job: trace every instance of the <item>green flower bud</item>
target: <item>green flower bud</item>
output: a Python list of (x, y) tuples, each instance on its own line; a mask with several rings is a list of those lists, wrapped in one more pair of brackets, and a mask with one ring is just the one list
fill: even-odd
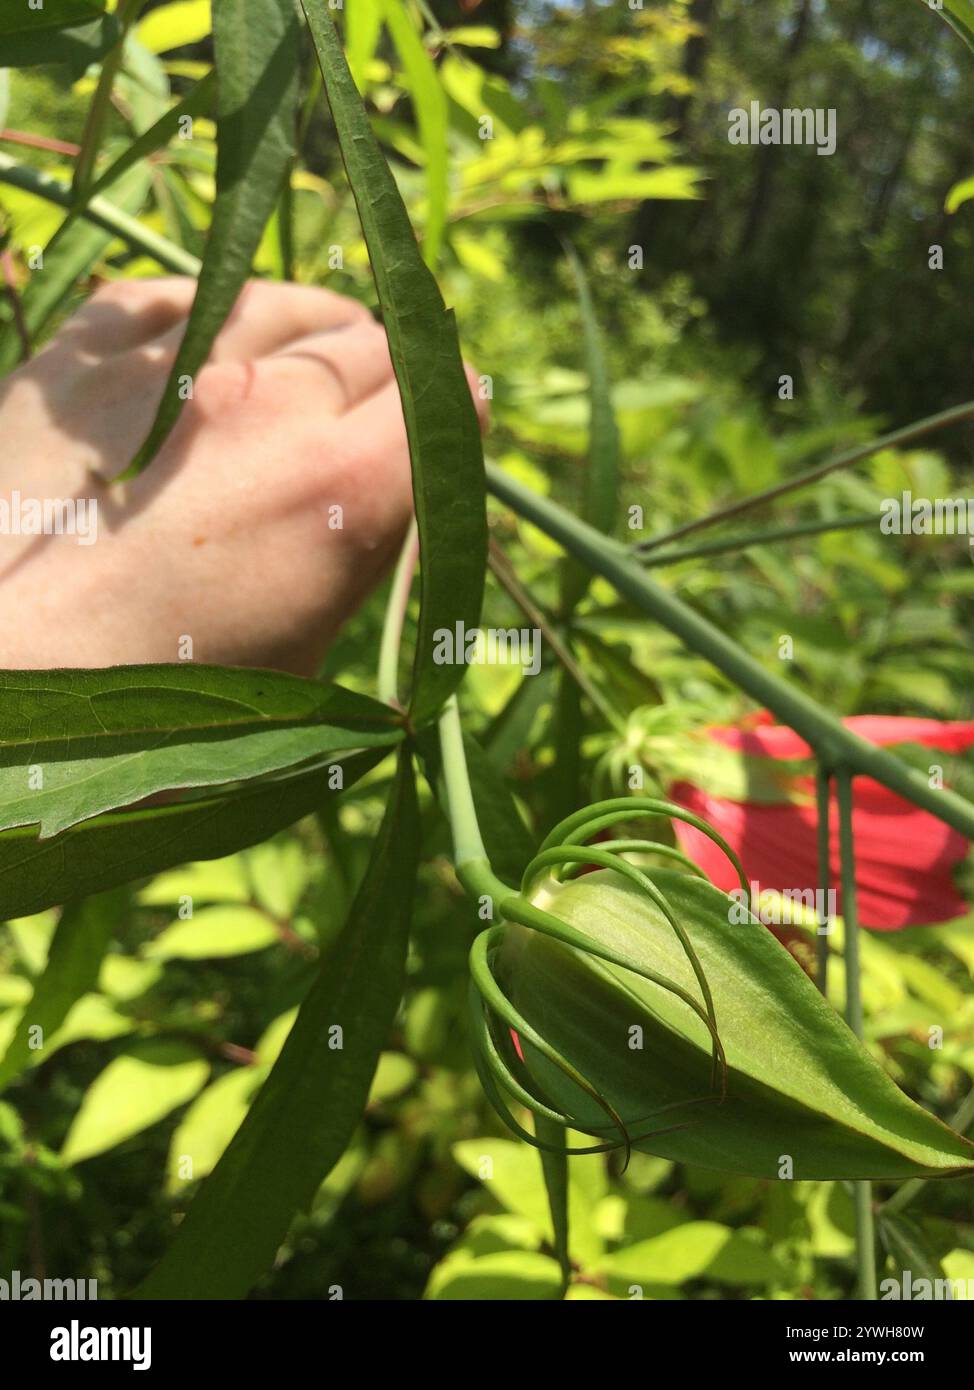
[[(620, 819), (649, 814), (685, 818), (719, 842), (745, 879), (731, 851), (709, 827), (680, 808), (648, 798), (624, 798), (594, 806), (556, 827), (526, 872), (522, 891), (499, 904), (503, 921), (482, 934), (471, 949), (473, 1021), (478, 1067), (488, 1096), (516, 1132), (537, 1143), (510, 1112), (511, 1101), (597, 1141), (576, 1153), (628, 1147), (701, 1166), (768, 1178), (900, 1178), (972, 1171), (974, 1147), (911, 1101), (890, 1080), (789, 955), (755, 917), (741, 923), (739, 904), (701, 878), (680, 852), (660, 843), (622, 839), (588, 847), (582, 841)], [(624, 856), (635, 852), (682, 861), (682, 869), (640, 868)], [(598, 871), (572, 877), (594, 863)]]

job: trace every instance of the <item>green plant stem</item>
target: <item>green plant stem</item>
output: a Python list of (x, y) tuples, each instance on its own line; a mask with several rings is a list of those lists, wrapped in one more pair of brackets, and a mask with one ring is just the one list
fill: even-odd
[(930, 788), (927, 778), (886, 750), (865, 741), (798, 688), (773, 675), (728, 636), (645, 573), (637, 559), (624, 546), (598, 532), (554, 502), (533, 492), (492, 464), (487, 467), (488, 489), (613, 585), (617, 591), (680, 638), (692, 650), (706, 658), (740, 688), (804, 737), (825, 767), (847, 767), (851, 773), (868, 776), (974, 840), (974, 805), (950, 790)]
[(634, 555), (638, 553), (645, 567), (656, 567), (680, 563), (684, 561), (743, 550), (778, 541), (844, 530), (878, 526), (878, 517), (876, 512), (822, 520), (802, 522), (727, 536), (721, 539), (675, 550), (653, 550), (648, 553), (641, 551), (638, 545), (632, 547)]
[(537, 1113), (534, 1117), (535, 1136), (541, 1146), (539, 1151), (552, 1221), (553, 1245), (562, 1275), (562, 1295), (567, 1289), (571, 1279), (571, 1265), (569, 1249), (569, 1183), (566, 1128)]
[(112, 88), (121, 62), (128, 33), (146, 0), (120, 0), (116, 13), (120, 28), (119, 38), (113, 47), (103, 58), (98, 80), (86, 117), (72, 182), (74, 200), (82, 201), (91, 184), (105, 124), (111, 104)]
[[(175, 273), (196, 277), (202, 264), (198, 258), (150, 229), (102, 197), (96, 197), (89, 202), (82, 214), (86, 219), (118, 237), (132, 248), (152, 258), (162, 267)], [(33, 167), (20, 164), (0, 151), (0, 183), (6, 183), (57, 205), (70, 212), (73, 201), (71, 190), (59, 180)]]
[(447, 701), (439, 717), (439, 734), (443, 776), (454, 851), (454, 863), (457, 876), (465, 890), (473, 897), (489, 896), (495, 906), (516, 891), (502, 883), (492, 871), (479, 827), (468, 771), (457, 699), (454, 694)]
[[(916, 1178), (905, 1183), (889, 1198), (882, 1204), (881, 1211), (892, 1214), (902, 1212), (926, 1185), (928, 1179)], [(972, 1088), (949, 1121), (950, 1127), (961, 1135), (966, 1135), (968, 1130), (974, 1125), (974, 1088)]]
[(831, 877), (829, 823), (830, 780), (828, 772), (819, 765), (816, 770), (817, 835), (818, 868), (820, 890), (826, 907), (824, 919), (820, 916), (817, 924), (816, 943), (816, 983), (822, 995), (827, 997), (829, 950), (828, 932), (822, 928), (831, 928), (831, 919), (827, 908)]
[(735, 502), (660, 535), (640, 543), (636, 548), (643, 552), (655, 549), (690, 534), (751, 510), (804, 487), (836, 471), (852, 466), (884, 449), (902, 447), (930, 433), (974, 417), (974, 402), (968, 402), (928, 417), (867, 443), (842, 452), (788, 480)]
[[(842, 899), (842, 910), (845, 938), (846, 1016), (850, 1028), (860, 1040), (863, 1036), (863, 1020), (853, 822), (852, 776), (848, 769), (840, 768), (836, 776), (839, 822)], [(877, 1296), (875, 1226), (872, 1198), (872, 1184), (868, 1181), (857, 1181), (853, 1183), (859, 1292), (862, 1300), (875, 1301)]]
[(379, 699), (390, 705), (399, 706), (398, 689), (398, 671), (400, 647), (406, 612), (419, 551), (418, 532), (414, 517), (405, 537), (393, 578), (385, 612), (380, 647), (377, 682)]

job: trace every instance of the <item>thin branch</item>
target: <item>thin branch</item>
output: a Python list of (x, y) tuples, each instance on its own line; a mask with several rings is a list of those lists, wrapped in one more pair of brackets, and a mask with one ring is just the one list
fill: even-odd
[[(96, 197), (82, 210), (82, 216), (158, 262), (163, 267), (175, 273), (197, 277), (201, 263), (198, 258), (160, 235), (102, 197)], [(20, 164), (0, 152), (0, 183), (7, 183), (70, 211), (73, 203), (72, 192), (57, 179), (30, 166)]]
[(571, 651), (528, 591), (522, 586), (513, 569), (494, 537), (489, 544), (488, 563), (492, 573), (512, 599), (539, 630), (555, 657), (608, 724), (622, 734), (625, 730), (624, 722), (618, 712), (613, 709), (583, 671)]
[(923, 419), (871, 442), (845, 451), (790, 479), (728, 505), (660, 535), (639, 543), (634, 550), (646, 552), (760, 506), (815, 482), (832, 473), (851, 466), (887, 448), (899, 448), (935, 431), (974, 417), (974, 402), (969, 402)]
[(639, 553), (639, 546), (633, 547), (633, 553), (647, 568), (676, 564), (688, 560), (753, 548), (758, 545), (800, 537), (877, 525), (877, 514), (869, 513), (823, 520), (803, 522), (764, 530), (738, 533), (724, 538), (674, 550), (654, 550), (649, 553)]

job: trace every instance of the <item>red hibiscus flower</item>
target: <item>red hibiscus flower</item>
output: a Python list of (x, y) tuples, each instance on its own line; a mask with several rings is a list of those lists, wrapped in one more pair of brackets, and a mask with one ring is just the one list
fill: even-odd
[[(853, 782), (853, 823), (856, 850), (858, 907), (861, 924), (881, 931), (941, 922), (964, 914), (969, 910), (953, 882), (952, 869), (968, 852), (966, 837), (869, 778), (857, 777)], [(796, 787), (811, 796), (799, 802), (761, 803), (731, 800), (684, 781), (670, 787), (671, 798), (709, 822), (739, 854), (748, 879), (778, 893), (818, 886), (816, 819), (813, 776), (796, 777)], [(917, 744), (954, 754), (974, 744), (974, 722), (954, 722), (867, 714), (846, 719), (845, 726), (876, 745)], [(746, 726), (716, 727), (707, 731), (713, 739), (745, 756), (776, 760), (801, 760), (813, 757), (807, 742), (789, 728), (772, 724), (767, 714)], [(736, 876), (718, 847), (692, 827), (675, 822), (680, 845), (718, 887), (730, 892), (737, 884)], [(831, 886), (836, 890), (837, 912), (841, 914), (837, 810), (833, 793), (829, 814)]]

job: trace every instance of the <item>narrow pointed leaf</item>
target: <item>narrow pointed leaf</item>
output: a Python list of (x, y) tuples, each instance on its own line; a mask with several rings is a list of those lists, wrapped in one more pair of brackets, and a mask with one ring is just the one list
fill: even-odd
[[(18, 829), (0, 833), (0, 920), (29, 915), (73, 898), (107, 889), (190, 861), (219, 858), (255, 844), (318, 809), (330, 797), (336, 795), (330, 766), (257, 781), (179, 804), (98, 816), (49, 839), (39, 839), (33, 830)], [(332, 762), (341, 764), (343, 789), (348, 788), (387, 754), (382, 747), (354, 755), (337, 757)]]
[[(370, 1084), (402, 993), (418, 845), (418, 816), (409, 754), (402, 756), (396, 783), (363, 881), (340, 936), (326, 956), (278, 1058), (235, 1137), (196, 1197), (165, 1256), (135, 1295), (143, 1298), (208, 1299), (243, 1297), (271, 1263), (295, 1213), (309, 1204), (319, 1185), (343, 1152), (367, 1102)], [(336, 1047), (335, 1028), (341, 1028), (341, 1047)]]
[(293, 149), (299, 78), (299, 24), (293, 0), (221, 0), (213, 6), (213, 34), (218, 95), (216, 199), (197, 291), (186, 330), (149, 435), (123, 477), (135, 476), (148, 466), (178, 420), (185, 396), (180, 383), (198, 374), (251, 269), (253, 258), (278, 196)]
[(436, 664), (436, 632), (462, 621), (468, 630), (478, 623), (483, 590), (487, 540), (486, 536), (483, 457), (477, 419), (462, 363), (453, 313), (446, 309), (435, 280), (423, 262), (400, 193), (374, 137), (325, 0), (302, 0), (368, 250), (400, 393), (409, 444), (421, 555), (421, 607), (410, 713), (415, 724), (428, 723), (461, 681), (463, 664)]
[(279, 771), (336, 751), (393, 744), (399, 737), (394, 715), (383, 705), (342, 688), (268, 671), (181, 665), (78, 671), (0, 672), (0, 831), (35, 824), (42, 838), (56, 834), (94, 815), (129, 805), (158, 791), (222, 785)]

